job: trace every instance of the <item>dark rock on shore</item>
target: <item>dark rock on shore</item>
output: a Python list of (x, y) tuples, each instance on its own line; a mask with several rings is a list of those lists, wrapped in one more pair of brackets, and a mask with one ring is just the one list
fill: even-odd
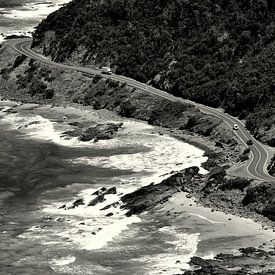
[(17, 113), (18, 111), (12, 108), (8, 109), (7, 109), (4, 111), (2, 112), (13, 114), (13, 113)]
[(104, 191), (104, 195), (111, 194), (117, 194), (117, 192), (116, 187), (113, 187), (109, 188), (105, 193)]
[(97, 195), (101, 194), (107, 190), (105, 187), (103, 187), (93, 193), (92, 195), (99, 196)]
[(112, 205), (108, 205), (100, 209), (101, 211), (106, 210), (110, 208), (111, 208)]
[(81, 134), (79, 138), (80, 141), (88, 141), (92, 140), (96, 141), (104, 139), (109, 139), (113, 138), (121, 127), (122, 127), (123, 123), (109, 123), (105, 124), (99, 124), (95, 126), (85, 129)]
[(84, 203), (83, 199), (78, 199), (74, 201), (71, 206), (70, 206), (66, 208), (66, 205), (64, 205), (58, 208), (73, 209), (79, 206), (80, 205), (84, 205)]
[[(105, 201), (106, 200), (105, 196), (108, 195), (113, 194), (117, 194), (117, 190), (116, 187), (107, 188), (103, 187), (93, 193), (92, 196), (97, 196), (91, 200), (87, 205), (89, 206), (93, 206), (97, 205), (97, 204)], [(79, 206), (80, 205), (85, 205), (84, 200), (82, 199), (77, 199), (69, 206), (68, 206), (65, 204), (62, 205), (58, 208), (61, 209), (73, 209)], [(101, 210), (106, 210), (112, 207), (118, 207), (116, 206), (120, 203), (119, 202), (115, 202), (102, 208)]]
[(73, 202), (73, 208), (74, 208), (80, 205), (84, 205), (83, 199), (79, 199)]
[(112, 139), (116, 134), (121, 127), (122, 127), (123, 123), (107, 123), (105, 124), (99, 124), (83, 129), (82, 130), (83, 125), (78, 125), (80, 128), (73, 130), (64, 132), (62, 135), (63, 136), (77, 137), (81, 141), (89, 141), (93, 140), (95, 142), (99, 140), (108, 139)]
[(96, 196), (100, 195), (104, 195), (103, 196), (111, 194), (117, 194), (117, 190), (116, 187), (112, 187), (108, 189), (107, 189), (104, 187), (101, 188), (101, 189), (93, 193), (93, 195), (98, 195)]
[[(107, 189), (104, 187), (102, 187), (102, 188), (93, 193), (92, 195), (96, 195), (97, 197), (90, 201), (88, 205), (89, 206), (93, 206), (101, 202), (105, 201), (105, 196), (111, 194), (117, 194), (117, 192), (116, 187), (112, 187), (108, 189)], [(111, 207), (109, 204), (108, 206), (106, 206), (102, 209), (100, 210), (105, 210)]]
[(190, 270), (184, 272), (185, 275), (214, 275), (212, 274), (221, 275), (245, 275), (249, 274), (268, 275), (274, 274), (275, 270), (275, 250), (270, 251), (266, 251), (258, 249), (251, 247), (247, 248), (243, 248), (239, 250), (241, 254), (236, 256), (231, 254), (219, 254), (213, 259), (209, 260), (205, 260), (199, 257), (192, 257), (190, 264), (194, 270), (190, 271)]
[(220, 167), (216, 167), (207, 175), (199, 175), (199, 167), (190, 167), (174, 174), (156, 185), (152, 184), (143, 187), (132, 193), (124, 195), (121, 199), (124, 204), (122, 207), (128, 209), (127, 216), (138, 214), (153, 208), (158, 205), (168, 200), (174, 194), (179, 191), (187, 192), (187, 196), (196, 198), (202, 205), (214, 209), (218, 209), (224, 212), (260, 220), (264, 220), (270, 224), (275, 220), (275, 186), (271, 183), (262, 182), (256, 183), (254, 181), (243, 178), (231, 178), (227, 176), (224, 169)]
[(39, 121), (33, 121), (29, 123), (24, 125), (19, 126), (18, 129), (25, 128), (26, 128), (32, 125), (36, 125), (42, 123)]
[(199, 168), (194, 166), (183, 170), (175, 174), (164, 180), (160, 183), (155, 185), (153, 184), (143, 187), (129, 194), (124, 195), (121, 199), (124, 204), (122, 207), (128, 209), (127, 216), (130, 216), (134, 214), (139, 214), (145, 211), (153, 208), (159, 204), (164, 202), (168, 200), (172, 195), (182, 190), (184, 190), (184, 186), (187, 182), (191, 182), (202, 177), (198, 174)]
[(103, 202), (105, 199), (103, 194), (101, 195), (99, 195), (88, 203), (88, 206), (94, 206), (99, 203)]

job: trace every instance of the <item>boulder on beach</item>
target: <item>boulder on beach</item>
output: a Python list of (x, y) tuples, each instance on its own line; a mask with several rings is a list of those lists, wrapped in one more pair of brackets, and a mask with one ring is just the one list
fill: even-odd
[(111, 208), (112, 205), (108, 205), (100, 209), (102, 211), (106, 210), (110, 208)]
[(91, 200), (88, 204), (88, 206), (95, 206), (95, 205), (104, 201), (105, 201), (104, 195), (102, 194), (103, 195), (99, 195), (95, 198)]
[(121, 201), (125, 204), (121, 207), (129, 211), (125, 214), (128, 216), (135, 214), (139, 214), (167, 201), (169, 198), (180, 190), (184, 190), (186, 183), (193, 182), (193, 178), (198, 176), (199, 168), (195, 166), (185, 169), (172, 175), (158, 184), (151, 183), (151, 184), (140, 188), (133, 192), (125, 195), (121, 197)]
[(84, 205), (84, 203), (83, 199), (78, 199), (74, 201), (71, 206), (70, 206), (66, 209), (74, 209), (74, 208), (79, 206), (80, 205)]
[(98, 196), (99, 195), (104, 195), (113, 194), (117, 194), (117, 191), (116, 187), (112, 187), (108, 189), (104, 187), (101, 188), (93, 193), (92, 195)]
[(93, 195), (97, 196), (101, 194), (107, 190), (107, 188), (103, 187), (93, 193), (92, 195)]
[(109, 188), (105, 193), (104, 191), (104, 195), (111, 194), (117, 194), (117, 190), (116, 187), (113, 187)]
[(32, 122), (19, 126), (18, 129), (26, 128), (30, 126), (35, 125), (41, 124), (41, 121), (32, 121)]
[(12, 113), (10, 114), (16, 113), (19, 111), (12, 109), (14, 108), (10, 108), (5, 110), (2, 112), (8, 113)]
[(84, 129), (85, 125), (77, 122), (73, 122), (75, 123), (69, 123), (69, 125), (77, 127), (77, 128), (72, 130), (66, 131), (62, 133), (61, 137), (67, 137), (65, 136), (74, 137), (78, 137), (79, 140), (84, 142), (93, 140), (95, 142), (99, 140), (110, 139), (112, 139), (117, 134), (118, 130), (122, 127), (123, 123), (113, 123), (99, 124), (85, 128)]
[(89, 141), (94, 140), (94, 142), (104, 139), (109, 139), (113, 138), (121, 127), (122, 127), (123, 123), (108, 123), (106, 124), (98, 124), (95, 126), (90, 127), (84, 130), (79, 137), (79, 140), (82, 141)]

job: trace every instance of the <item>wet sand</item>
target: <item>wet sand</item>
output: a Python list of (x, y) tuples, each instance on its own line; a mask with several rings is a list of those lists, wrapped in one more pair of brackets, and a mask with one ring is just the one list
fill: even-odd
[[(232, 253), (236, 252), (236, 249), (244, 247), (261, 247), (264, 242), (264, 248), (274, 247), (275, 243), (275, 233), (273, 229), (253, 220), (237, 216), (230, 214), (226, 214), (220, 211), (214, 211), (210, 208), (204, 207), (198, 204), (191, 198), (187, 198), (185, 193), (182, 192), (175, 195), (166, 203), (162, 206), (158, 208), (157, 212), (163, 215), (167, 215), (171, 217), (177, 225), (178, 230), (187, 230), (190, 232), (199, 232), (200, 234), (196, 255), (202, 257), (209, 256), (213, 256), (219, 253)], [(184, 220), (181, 218), (185, 216)]]

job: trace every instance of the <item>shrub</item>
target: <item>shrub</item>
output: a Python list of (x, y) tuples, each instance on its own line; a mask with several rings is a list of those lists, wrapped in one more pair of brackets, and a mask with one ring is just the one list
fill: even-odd
[(95, 84), (104, 77), (100, 76), (102, 75), (96, 74), (93, 78), (92, 82)]
[(54, 95), (54, 89), (46, 89), (44, 93), (44, 98), (47, 99), (52, 99)]
[(17, 56), (14, 62), (13, 67), (14, 68), (16, 68), (20, 65), (26, 60), (27, 56), (23, 55), (18, 55), (20, 56)]
[(245, 148), (243, 152), (243, 155), (248, 155), (246, 154), (250, 153), (251, 149), (249, 148)]
[(252, 181), (245, 178), (243, 178), (237, 177), (239, 178), (227, 180), (219, 186), (219, 189), (223, 190), (227, 190), (238, 189), (242, 191), (248, 186), (249, 186), (251, 182)]

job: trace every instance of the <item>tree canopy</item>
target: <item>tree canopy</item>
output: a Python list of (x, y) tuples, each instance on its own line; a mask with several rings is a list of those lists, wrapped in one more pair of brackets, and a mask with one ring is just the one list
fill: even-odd
[[(256, 136), (263, 128), (266, 132), (273, 127), (275, 118), (275, 0), (149, 0), (75, 0), (47, 17), (37, 28), (34, 34), (34, 41), (33, 46), (44, 46), (44, 53), (50, 55), (57, 61), (64, 61), (73, 57), (78, 50), (82, 49), (80, 55), (82, 64), (103, 64), (110, 63), (117, 73), (131, 77), (143, 82), (148, 82), (175, 95), (211, 106), (224, 108), (228, 113), (247, 119), (247, 126)], [(54, 36), (47, 47), (43, 44), (46, 31), (54, 31)], [(275, 141), (269, 140), (269, 144), (275, 146)]]

